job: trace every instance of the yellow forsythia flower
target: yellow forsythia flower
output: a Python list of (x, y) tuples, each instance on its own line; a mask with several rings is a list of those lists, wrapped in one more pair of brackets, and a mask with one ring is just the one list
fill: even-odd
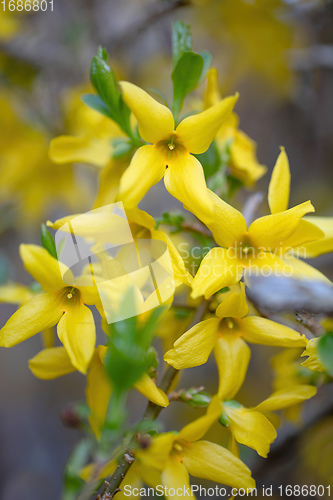
[(205, 256), (193, 281), (193, 299), (203, 294), (207, 298), (222, 288), (237, 283), (242, 278), (244, 271), (248, 274), (267, 273), (298, 277), (304, 277), (327, 281), (326, 277), (321, 273), (296, 257), (298, 248), (302, 249), (302, 256), (306, 258), (306, 244), (324, 239), (325, 233), (316, 225), (301, 218), (306, 214), (315, 210), (310, 201), (305, 202), (287, 210), (289, 197), (289, 168), (288, 159), (284, 150), (282, 149), (273, 171), (269, 187), (268, 198), (271, 214), (257, 219), (247, 228), (247, 224), (242, 214), (237, 210), (222, 200), (215, 193), (209, 192), (215, 207), (215, 218), (213, 222), (207, 221), (201, 212), (195, 214), (210, 228), (216, 241), (221, 247), (215, 247)]
[(234, 292), (227, 297), (218, 307), (216, 311), (216, 317), (205, 320), (197, 324), (179, 338), (174, 344), (174, 348), (167, 352), (164, 357), (165, 361), (177, 369), (181, 369), (204, 365), (213, 349), (219, 372), (220, 384), (228, 383), (228, 379), (232, 377), (236, 365), (238, 377), (242, 380), (242, 374), (245, 374), (250, 356), (250, 349), (244, 340), (256, 344), (291, 347), (305, 347), (307, 343), (305, 336), (285, 326), (258, 316), (246, 316), (249, 311), (246, 300), (244, 283), (241, 283), (241, 293)]
[(152, 438), (150, 446), (145, 449), (137, 451), (136, 455), (139, 461), (146, 465), (154, 468), (161, 473), (161, 484), (170, 488), (175, 486), (189, 488), (189, 474), (196, 477), (209, 480), (239, 488), (255, 488), (255, 482), (251, 476), (251, 472), (245, 464), (228, 450), (214, 443), (202, 440), (207, 431), (220, 415), (220, 402), (215, 397), (210, 406), (210, 411), (205, 415), (187, 425), (178, 433), (171, 432), (158, 434)]
[(128, 169), (124, 173), (121, 179), (118, 199), (123, 201), (124, 205), (130, 207), (136, 206), (150, 188), (164, 177), (165, 186), (169, 192), (183, 203), (186, 208), (200, 210), (208, 217), (212, 216), (213, 205), (207, 191), (203, 169), (200, 163), (192, 154), (199, 154), (206, 151), (224, 121), (230, 114), (237, 100), (237, 96), (226, 98), (203, 112), (183, 119), (176, 129), (172, 113), (167, 107), (159, 103), (143, 90), (128, 82), (120, 82), (123, 99), (132, 111), (137, 120), (141, 137), (150, 144), (139, 148), (135, 154)]
[[(96, 286), (87, 286), (82, 282), (75, 283), (70, 271), (66, 266), (51, 256), (44, 248), (34, 245), (21, 245), (20, 252), (25, 268), (41, 285), (44, 292), (37, 295), (23, 305), (11, 317), (0, 331), (0, 346), (11, 347), (58, 323), (57, 332), (60, 339), (67, 351), (73, 365), (81, 372), (86, 372), (94, 352), (96, 335), (94, 319), (91, 310), (84, 304), (99, 305), (100, 299)], [(68, 278), (72, 277), (73, 286), (64, 282), (63, 277), (65, 273)]]

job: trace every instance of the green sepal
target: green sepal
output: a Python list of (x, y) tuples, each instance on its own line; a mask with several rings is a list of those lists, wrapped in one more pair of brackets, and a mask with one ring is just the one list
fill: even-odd
[(55, 243), (53, 237), (49, 231), (44, 223), (42, 223), (41, 226), (41, 238), (42, 246), (48, 251), (50, 255), (56, 259), (57, 259), (57, 252)]
[(318, 353), (321, 361), (324, 366), (329, 374), (329, 375), (333, 376), (333, 332), (328, 332), (319, 338), (318, 345)]

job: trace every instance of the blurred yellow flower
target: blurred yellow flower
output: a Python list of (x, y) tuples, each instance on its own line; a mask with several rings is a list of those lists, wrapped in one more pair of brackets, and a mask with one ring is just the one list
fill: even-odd
[(40, 221), (45, 213), (57, 205), (64, 204), (72, 208), (84, 207), (84, 201), (87, 197), (87, 191), (80, 180), (74, 177), (73, 168), (69, 165), (65, 165), (60, 168), (50, 162), (48, 158), (48, 138), (40, 131), (21, 121), (11, 105), (10, 96), (3, 92), (0, 96), (0, 103), (1, 111), (0, 124), (2, 132), (0, 139), (0, 195), (2, 202), (14, 203), (20, 211), (19, 223), (23, 224), (32, 219)]
[[(232, 113), (223, 124), (216, 136), (216, 142), (222, 155), (228, 145), (230, 152), (230, 160), (229, 165), (232, 175), (243, 182), (246, 185), (252, 185), (266, 173), (267, 169), (264, 165), (259, 164), (256, 155), (256, 143), (242, 131), (238, 129), (238, 124), (239, 120), (236, 114)], [(217, 103), (221, 98), (218, 86), (218, 73), (215, 68), (211, 68), (208, 72), (207, 77), (207, 85), (204, 100), (204, 108), (207, 109)]]

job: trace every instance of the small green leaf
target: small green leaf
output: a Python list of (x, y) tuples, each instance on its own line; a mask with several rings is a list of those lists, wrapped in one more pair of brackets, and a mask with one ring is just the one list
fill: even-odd
[(196, 88), (199, 82), (204, 63), (202, 56), (193, 52), (184, 52), (178, 61), (175, 68), (172, 73), (172, 79), (174, 88), (173, 103), (173, 112), (177, 120), (179, 113), (182, 108), (185, 97)]
[(98, 95), (94, 94), (84, 94), (81, 96), (81, 100), (89, 107), (97, 111), (107, 117), (113, 119), (112, 115), (108, 107), (104, 102)]
[(226, 427), (228, 427), (230, 423), (230, 421), (226, 413), (225, 414), (224, 410), (219, 418), (219, 420), (220, 424)]
[(193, 394), (192, 399), (191, 399), (187, 402), (189, 406), (199, 408), (206, 407), (210, 404), (211, 400), (212, 399), (210, 394), (208, 393), (203, 392), (199, 392), (195, 394)]
[(113, 118), (116, 119), (119, 107), (120, 91), (114, 72), (103, 58), (94, 55), (91, 65), (91, 79), (94, 87), (101, 98), (108, 107)]
[(328, 373), (333, 377), (333, 333), (330, 332), (320, 337), (318, 344), (318, 353), (320, 358)]
[(172, 63), (174, 69), (184, 53), (192, 50), (192, 38), (190, 25), (179, 20), (174, 22), (172, 26)]
[(215, 141), (213, 141), (210, 145), (207, 151), (201, 154), (195, 155), (200, 162), (204, 170), (205, 176), (206, 180), (207, 179), (212, 176), (218, 171), (221, 164), (221, 159), (220, 154)]
[(49, 231), (44, 223), (42, 223), (41, 226), (41, 241), (44, 248), (48, 251), (50, 255), (56, 259), (57, 259), (57, 253), (55, 243), (53, 237)]

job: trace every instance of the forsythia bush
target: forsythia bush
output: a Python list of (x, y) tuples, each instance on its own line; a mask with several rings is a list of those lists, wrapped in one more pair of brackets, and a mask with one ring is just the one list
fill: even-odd
[[(154, 97), (131, 82), (118, 81), (108, 62), (108, 54), (101, 47), (91, 63), (91, 80), (96, 93), (82, 95), (86, 106), (77, 135), (63, 135), (52, 139), (49, 151), (52, 166), (80, 162), (96, 165), (100, 170), (98, 191), (91, 213), (70, 215), (42, 226), (42, 245), (21, 244), (20, 253), (24, 266), (35, 281), (31, 287), (10, 283), (0, 287), (0, 299), (20, 305), (0, 331), (0, 346), (12, 347), (42, 331), (46, 347), (28, 362), (31, 370), (38, 378), (51, 379), (77, 371), (87, 376), (86, 404), (76, 408), (76, 417), (82, 422), (86, 435), (74, 451), (65, 472), (64, 498), (90, 498), (99, 491), (102, 499), (135, 496), (132, 488), (164, 486), (164, 498), (172, 498), (174, 488), (178, 497), (194, 496), (189, 489), (189, 476), (210, 480), (237, 489), (255, 489), (255, 479), (240, 457), (238, 444), (252, 448), (262, 457), (267, 457), (280, 420), (274, 412), (287, 409), (286, 416), (296, 418), (303, 402), (315, 396), (318, 387), (332, 376), (332, 330), (330, 322), (322, 323), (322, 336), (311, 338), (298, 332), (296, 322), (272, 319), (247, 297), (254, 278), (279, 275), (307, 283), (313, 281), (332, 286), (327, 277), (300, 259), (333, 251), (332, 219), (310, 215), (315, 210), (309, 200), (289, 209), (290, 174), (287, 154), (282, 147), (273, 170), (268, 189), (269, 214), (255, 219), (255, 208), (247, 206), (243, 214), (228, 202), (243, 186), (253, 186), (267, 171), (256, 158), (256, 144), (240, 129), (234, 109), (239, 95), (220, 98), (217, 69), (211, 68), (211, 54), (193, 52), (189, 26), (176, 22), (173, 28), (173, 102), (170, 108), (163, 96)], [(125, 251), (116, 257), (108, 250), (127, 241), (123, 231), (123, 218), (113, 209), (123, 207), (137, 254), (143, 240), (163, 245), (169, 257), (159, 263), (173, 278), (148, 293), (143, 292), (149, 274), (135, 280), (124, 266), (133, 258)], [(253, 407), (246, 408), (236, 397), (247, 375), (252, 344), (284, 347), (272, 360), (275, 374), (274, 393)], [(218, 371), (215, 395), (196, 387), (176, 390), (181, 370), (205, 364), (213, 351)], [(169, 212), (157, 220), (137, 207), (143, 198), (163, 178), (167, 191), (182, 203), (187, 212)], [(57, 236), (61, 231), (92, 242), (97, 260), (86, 262), (78, 277), (65, 259), (67, 239), (61, 248)], [(193, 407), (192, 421), (181, 429), (168, 428), (164, 431), (156, 420), (161, 410), (175, 400)], [(143, 418), (127, 425), (127, 396), (132, 386), (149, 401)], [(230, 432), (229, 448), (206, 440), (204, 436), (217, 421)], [(156, 336), (163, 340), (165, 372), (159, 384), (158, 355), (152, 344)], [(186, 112), (180, 117), (185, 99), (202, 81), (206, 87), (201, 100), (188, 98)], [(96, 321), (101, 322), (105, 335), (105, 345), (96, 345)], [(205, 249), (199, 259), (189, 258), (195, 240)], [(21, 135), (25, 145), (32, 144), (25, 129)], [(180, 249), (181, 241), (189, 249), (185, 260)], [(195, 408), (205, 408), (205, 415), (197, 417)], [(55, 344), (53, 333), (55, 327), (61, 346)], [(56, 232), (55, 241), (47, 226)], [(117, 321), (109, 320), (116, 313)]]

